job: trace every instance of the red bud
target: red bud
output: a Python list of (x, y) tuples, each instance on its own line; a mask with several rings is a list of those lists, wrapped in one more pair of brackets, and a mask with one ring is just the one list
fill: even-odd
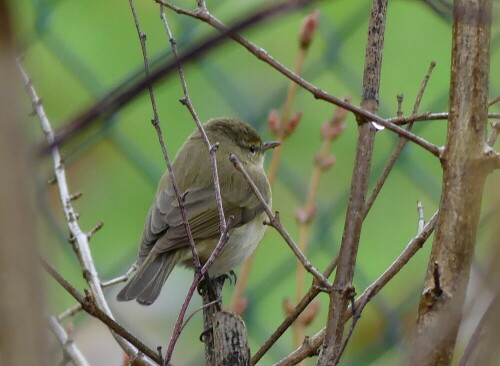
[(319, 10), (315, 10), (305, 17), (302, 26), (299, 37), (299, 41), (301, 49), (307, 49), (312, 41), (315, 31), (319, 22)]
[(275, 110), (274, 109), (269, 112), (267, 120), (269, 128), (273, 134), (278, 135), (280, 130), (280, 118), (279, 113)]
[(287, 124), (286, 125), (284, 132), (285, 132), (285, 136), (290, 136), (288, 135), (294, 134), (293, 133), (297, 127), (302, 117), (302, 112), (300, 111), (296, 111), (291, 117)]
[(315, 162), (317, 166), (323, 170), (325, 170), (331, 167), (335, 162), (335, 156), (331, 155), (323, 156), (319, 154), (315, 155)]
[(283, 301), (283, 309), (286, 315), (290, 315), (293, 312), (294, 308), (292, 304), (288, 298), (285, 298)]
[(302, 320), (301, 318), (302, 322), (306, 327), (308, 325), (314, 320), (318, 313), (320, 308), (320, 304), (319, 301), (313, 301), (308, 307), (304, 313), (303, 312)]
[(307, 210), (303, 208), (298, 208), (295, 213), (296, 218), (299, 223), (303, 224), (308, 222), (313, 219), (316, 213), (316, 206), (314, 206)]

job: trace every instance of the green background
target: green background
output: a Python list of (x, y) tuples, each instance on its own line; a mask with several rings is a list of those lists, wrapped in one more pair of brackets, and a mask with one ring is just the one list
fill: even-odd
[[(19, 52), (25, 55), (23, 64), (30, 75), (55, 129), (144, 67), (140, 47), (128, 1), (11, 0)], [(91, 239), (91, 248), (102, 281), (122, 274), (134, 260), (144, 220), (165, 165), (152, 123), (149, 96), (144, 93), (109, 119), (63, 148), (70, 190), (85, 192), (75, 204), (83, 230), (89, 230), (101, 219), (106, 225)], [(390, 1), (387, 18), (379, 113), (383, 117), (396, 116), (396, 94), (404, 93), (404, 114), (410, 114), (418, 89), (431, 61), (437, 62), (419, 111), (445, 112), (447, 108), (451, 47), (451, 10), (440, 13), (420, 1)], [(417, 231), (416, 201), (422, 200), (428, 220), (439, 204), (441, 172), (438, 160), (422, 149), (409, 143), (363, 225), (354, 286), (358, 294), (388, 267)], [(274, 139), (265, 122), (270, 109), (281, 110), (289, 82), (282, 75), (230, 40), (184, 67), (192, 101), (202, 121), (217, 116), (234, 116), (248, 121), (260, 131), (264, 139)], [(426, 246), (366, 308), (342, 361), (346, 365), (396, 365), (405, 362), (430, 246)], [(338, 97), (349, 96), (356, 105), (360, 100), (370, 1), (339, 0), (315, 4), (320, 11), (320, 25), (305, 63), (303, 77)], [(294, 210), (304, 204), (313, 160), (321, 145), (320, 127), (333, 113), (333, 105), (317, 100), (299, 87), (293, 110), (301, 110), (304, 116), (297, 130), (286, 142), (277, 180), (273, 190), (273, 205), (292, 237), (299, 239)], [(251, 350), (255, 352), (283, 318), (282, 299), (295, 299), (295, 259), (280, 236), (270, 228), (259, 247), (247, 291), (249, 306), (244, 316), (249, 332)], [(318, 198), (318, 214), (312, 225), (309, 258), (322, 271), (340, 247), (355, 150), (357, 129), (354, 117), (348, 114), (345, 131), (332, 147), (337, 163), (322, 176)], [(165, 286), (159, 301), (147, 308), (134, 303), (118, 303), (113, 299), (121, 284), (105, 292), (117, 319), (154, 349), (160, 344), (166, 349), (177, 314), (192, 279), (192, 273), (177, 268)], [(50, 158), (38, 159), (39, 241), (46, 257), (81, 291), (85, 286), (77, 259), (69, 246), (56, 186), (46, 184), (53, 174)], [(297, 51), (297, 35), (302, 19), (313, 7), (268, 21), (244, 32), (244, 36), (264, 49), (289, 68), (294, 67)], [(155, 87), (161, 125), (171, 158), (195, 126), (186, 108), (179, 103), (182, 93), (178, 75), (174, 73)], [(122, 355), (104, 326), (83, 313), (70, 320), (75, 324), (74, 338), (92, 365), (119, 365)], [(171, 59), (169, 43), (159, 16), (159, 6), (150, 0), (135, 2), (142, 30), (146, 34), (150, 60)], [(209, 25), (166, 11), (180, 52), (215, 32)], [(182, 335), (172, 361), (177, 365), (201, 365), (204, 347), (196, 340), (202, 328), (200, 315), (196, 315)], [(217, 0), (207, 2), (210, 12), (227, 24), (270, 2)], [(499, 94), (499, 4), (495, 1), (492, 37), (490, 98)], [(396, 141), (394, 133), (385, 130), (377, 134), (371, 181), (375, 181)], [(46, 281), (47, 314), (57, 314), (75, 303), (49, 277)], [(446, 121), (418, 122), (413, 131), (435, 144), (442, 145), (446, 137)], [(486, 214), (478, 238), (476, 270), (486, 265), (491, 246), (491, 228)], [(259, 364), (273, 364), (294, 349), (289, 331)], [(321, 311), (306, 332), (313, 336), (326, 322), (327, 295), (320, 295)], [(498, 189), (491, 178), (485, 190), (484, 213), (498, 204)], [(35, 145), (43, 139), (37, 120), (25, 117)], [(226, 284), (224, 301), (228, 305), (234, 288)], [(184, 0), (175, 3), (188, 9), (194, 9), (196, 2)], [(457, 348), (462, 350), (469, 334), (466, 328)], [(196, 295), (189, 311), (199, 308), (200, 301)], [(20, 98), (29, 110), (29, 101), (23, 93)], [(53, 347), (54, 358), (60, 357), (59, 348)]]

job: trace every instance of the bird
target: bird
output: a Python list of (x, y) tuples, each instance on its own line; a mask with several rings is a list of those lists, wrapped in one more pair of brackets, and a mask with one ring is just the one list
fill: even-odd
[[(229, 159), (230, 154), (234, 154), (240, 161), (259, 190), (267, 204), (271, 206), (271, 189), (264, 170), (264, 153), (280, 144), (276, 141), (263, 142), (258, 133), (250, 124), (234, 118), (222, 117), (211, 119), (203, 125), (210, 144), (219, 143), (216, 156), (222, 205), (225, 216), (230, 224), (228, 232), (228, 240), (208, 271), (209, 278), (214, 278), (226, 274), (242, 263), (249, 257), (263, 237), (266, 228), (264, 224), (265, 216), (264, 206), (254, 194), (246, 180)], [(174, 267), (180, 265), (190, 268), (194, 268), (192, 252), (178, 201), (168, 169), (160, 180), (154, 200), (148, 213), (138, 251), (138, 270), (116, 297), (118, 301), (126, 301), (135, 300), (142, 305), (150, 305), (156, 300)], [(211, 162), (207, 146), (201, 131), (197, 128), (190, 135), (180, 148), (172, 164), (172, 171), (176, 181), (199, 257), (202, 265), (207, 261), (218, 242), (221, 235), (219, 213), (215, 193)]]

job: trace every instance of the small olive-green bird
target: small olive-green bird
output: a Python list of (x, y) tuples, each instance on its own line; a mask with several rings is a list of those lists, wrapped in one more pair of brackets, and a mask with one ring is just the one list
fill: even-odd
[[(217, 152), (217, 163), (223, 207), (226, 218), (232, 216), (229, 239), (208, 271), (209, 276), (214, 278), (230, 271), (248, 258), (262, 238), (265, 231), (264, 221), (265, 217), (264, 207), (254, 194), (242, 174), (235, 169), (229, 158), (229, 154), (235, 154), (250, 176), (267, 202), (271, 205), (271, 189), (263, 168), (265, 150), (278, 146), (280, 142), (263, 142), (255, 129), (245, 122), (231, 118), (216, 118), (207, 122), (204, 127), (209, 140), (212, 144), (219, 142), (220, 146)], [(116, 298), (120, 301), (136, 300), (142, 304), (149, 305), (157, 299), (164, 284), (176, 264), (193, 268), (193, 257), (178, 203), (168, 171), (160, 180), (155, 198), (146, 220), (145, 226), (139, 248), (139, 270), (120, 292)], [(191, 230), (202, 265), (208, 260), (220, 237), (220, 225), (218, 209), (216, 203), (211, 162), (204, 139), (197, 128), (188, 138), (179, 151), (172, 165), (174, 175), (183, 200)]]

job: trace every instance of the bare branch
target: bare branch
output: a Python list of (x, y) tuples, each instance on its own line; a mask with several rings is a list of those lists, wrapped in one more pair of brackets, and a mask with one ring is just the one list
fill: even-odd
[[(148, 83), (148, 88), (154, 117), (152, 123), (156, 131), (167, 168), (170, 180), (177, 200), (187, 236), (193, 256), (193, 263), (195, 268), (200, 269), (201, 265), (188, 219), (183, 199), (176, 180), (169, 157), (168, 151), (164, 142), (163, 136), (160, 124), (152, 82)], [(151, 78), (149, 67), (149, 63), (147, 55), (146, 40), (146, 35), (141, 31), (133, 0), (129, 0), (129, 2), (140, 43), (144, 62), (144, 67), (147, 80)]]
[(247, 181), (252, 190), (263, 206), (265, 211), (269, 218), (270, 222), (269, 224), (275, 228), (280, 234), (307, 271), (312, 274), (314, 278), (318, 281), (318, 284), (326, 289), (330, 289), (331, 285), (328, 281), (309, 261), (298, 247), (284, 227), (281, 224), (278, 213), (274, 214), (268, 205), (255, 184), (242, 165), (236, 155), (231, 154), (229, 158), (239, 172), (240, 171)]
[(500, 133), (500, 122), (492, 122), (491, 125), (492, 128), (489, 136), (487, 142), (490, 147), (493, 147)]
[[(313, 284), (309, 290), (295, 307), (288, 315), (279, 326), (254, 355), (251, 360), (251, 365), (256, 365), (256, 364), (293, 323), (312, 301), (321, 291), (318, 287)], [(323, 274), (327, 279), (336, 267), (338, 259), (338, 255), (330, 264), (324, 272)], [(305, 339), (304, 341), (305, 345), (307, 343)]]
[[(334, 96), (315, 86), (290, 70), (273, 58), (268, 52), (252, 43), (247, 40), (235, 32), (232, 32), (227, 35), (240, 44), (259, 59), (263, 61), (291, 80), (295, 82), (313, 95), (317, 99), (321, 99), (336, 105), (354, 113), (356, 116), (361, 117), (367, 122), (375, 122), (419, 145), (439, 158), (441, 150), (438, 146), (434, 145), (419, 137), (382, 118), (362, 107), (359, 107), (340, 98)], [(192, 12), (184, 10), (164, 0), (154, 0), (157, 2), (164, 5), (181, 14), (189, 16), (201, 20), (223, 32), (223, 34), (231, 30), (206, 10), (202, 11), (194, 11)]]
[[(96, 303), (97, 307), (112, 319), (112, 313), (104, 296), (90, 250), (87, 234), (82, 231), (77, 222), (77, 215), (72, 205), (66, 178), (65, 169), (58, 148), (54, 144), (55, 136), (40, 100), (29, 78), (20, 64), (18, 62), (18, 66), (29, 96), (31, 98), (34, 110), (40, 121), (42, 129), (51, 148), (54, 165), (54, 170), (60, 194), (60, 199), (65, 216), (72, 238), (74, 238), (73, 247), (82, 267), (86, 279), (91, 289), (93, 297)], [(137, 360), (138, 364), (151, 365), (154, 364), (140, 353), (139, 355), (137, 349), (124, 339), (112, 332), (115, 338), (124, 351), (133, 359)]]
[(87, 292), (85, 297), (71, 285), (62, 275), (58, 273), (56, 269), (47, 262), (44, 258), (40, 258), (43, 267), (74, 299), (78, 301), (84, 310), (90, 315), (100, 320), (116, 333), (131, 344), (157, 363), (161, 364), (162, 360), (159, 358), (157, 353), (150, 349), (128, 331), (119, 324), (107, 314), (99, 308), (95, 301), (95, 297), (91, 293)]
[[(379, 194), (397, 160), (401, 154), (408, 141), (405, 137), (399, 136), (397, 143), (386, 164), (373, 189), (373, 190), (364, 207), (362, 216), (365, 218)], [(424, 91), (425, 91), (428, 81), (435, 66), (435, 61), (431, 62), (428, 70), (423, 80), (416, 98), (412, 113), (412, 116), (417, 116), (418, 111)], [(413, 126), (413, 121), (410, 121), (406, 130), (411, 131)]]
[[(316, 366), (322, 366), (331, 365), (330, 361), (336, 359), (341, 353), (341, 348), (344, 331), (344, 318), (354, 290), (352, 286), (359, 243), (364, 217), (360, 214), (366, 206), (365, 201), (372, 160), (375, 137), (375, 129), (369, 121), (357, 115), (359, 125), (355, 159), (348, 205), (339, 256), (338, 265), (333, 285), (336, 290), (330, 293), (328, 316), (324, 340)], [(361, 106), (375, 114), (378, 109), (380, 81), (384, 43), (385, 26), (387, 6), (387, 0), (374, 0), (371, 7), (368, 36), (366, 47), (362, 97)]]
[[(422, 247), (435, 228), (437, 216), (437, 211), (426, 225), (422, 231), (409, 242), (405, 249), (380, 277), (369, 286), (365, 290), (357, 299), (355, 303), (355, 308), (359, 308), (362, 303), (372, 298), (390, 281), (394, 278), (397, 274)], [(325, 327), (313, 337), (310, 337), (307, 345), (298, 348), (285, 358), (273, 366), (294, 365), (304, 359), (315, 355), (323, 343), (325, 335)], [(344, 323), (347, 322), (352, 315), (352, 310), (348, 309), (345, 314)]]
[[(78, 115), (60, 129), (52, 142), (48, 145), (42, 146), (42, 153), (49, 153), (52, 146), (58, 145), (69, 140), (88, 128), (98, 119), (101, 121), (106, 121), (106, 119), (132, 100), (151, 85), (161, 80), (177, 68), (178, 64), (182, 64), (188, 61), (192, 61), (212, 49), (220, 45), (227, 39), (229, 35), (245, 30), (256, 24), (264, 22), (278, 15), (287, 13), (312, 3), (316, 0), (286, 0), (281, 2), (272, 4), (251, 14), (247, 17), (236, 23), (228, 30), (214, 36), (208, 37), (200, 42), (176, 60), (168, 60), (150, 73), (150, 77), (141, 77), (137, 76), (137, 81), (129, 86), (130, 80), (123, 83), (104, 96), (95, 104)], [(202, 13), (203, 8), (199, 9)]]
[(68, 357), (75, 366), (90, 366), (90, 365), (72, 339), (71, 340), (66, 331), (54, 316), (48, 317), (48, 323), (51, 330), (63, 348), (64, 357)]
[(486, 142), (487, 102), (489, 79), (490, 47), (490, 36), (492, 4), (491, 0), (454, 0), (454, 15), (450, 92), (450, 113), (448, 125), (446, 145), (442, 156), (443, 178), (443, 185), (438, 223), (427, 270), (424, 288), (420, 298), (416, 335), (410, 354), (409, 366), (450, 365), (461, 320), (461, 314), (467, 288), (479, 221), (484, 184), (487, 172), (481, 164), (485, 161), (484, 148)]

